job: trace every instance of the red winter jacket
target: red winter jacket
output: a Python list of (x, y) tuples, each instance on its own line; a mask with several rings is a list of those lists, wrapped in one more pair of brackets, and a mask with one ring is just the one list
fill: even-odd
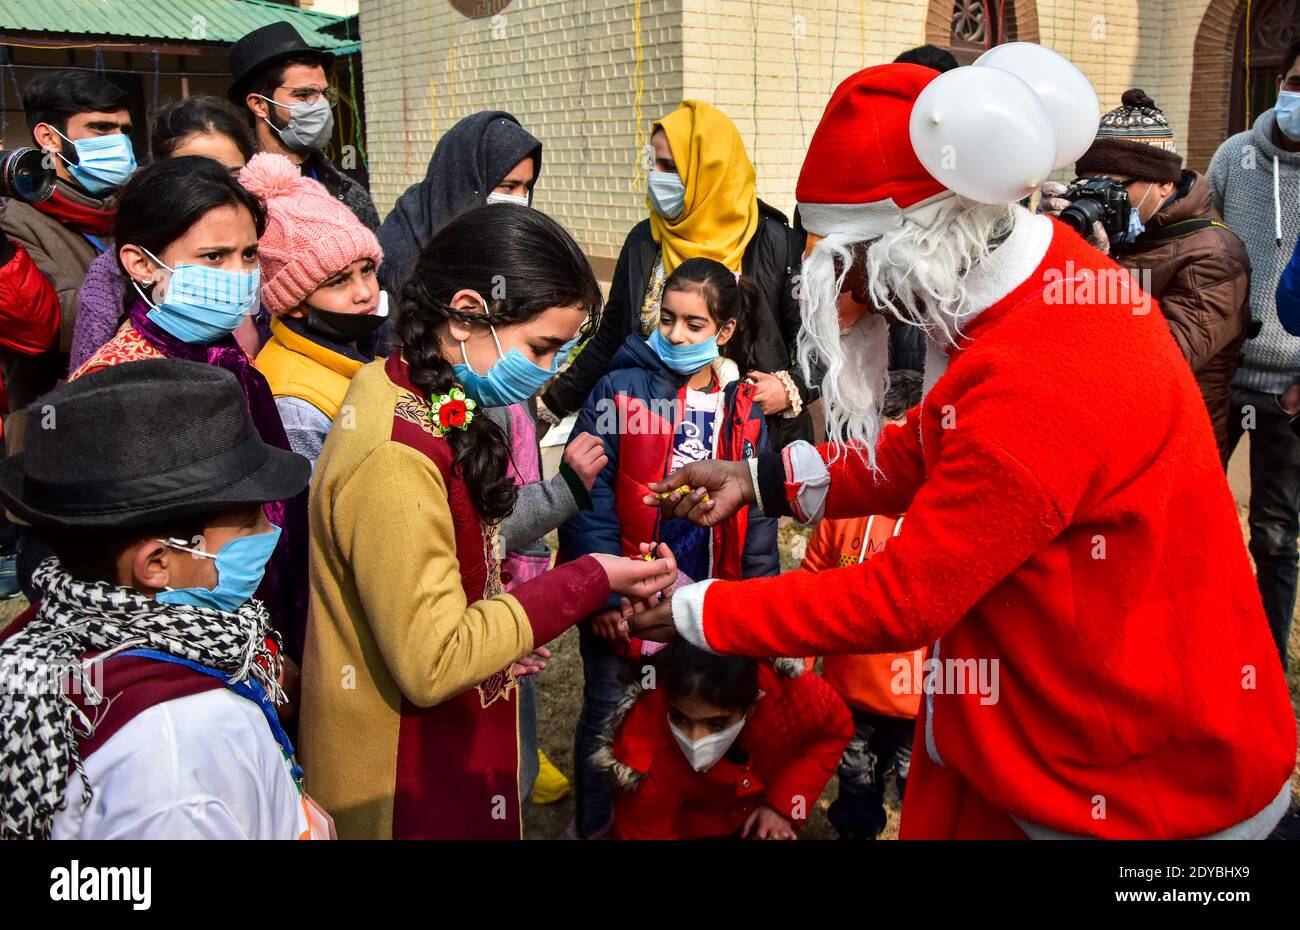
[(611, 770), (618, 788), (615, 798), (614, 835), (619, 839), (692, 839), (733, 836), (759, 804), (769, 806), (800, 827), (830, 779), (853, 732), (852, 718), (844, 702), (818, 675), (807, 673), (792, 677), (764, 662), (759, 665), (759, 684), (763, 695), (727, 755), (710, 769), (697, 773), (691, 768), (673, 736), (668, 721), (668, 699), (662, 689), (632, 692), (607, 725), (614, 738), (596, 754), (596, 763)]
[(1121, 291), (1124, 272), (1061, 224), (1017, 210), (1013, 237), (997, 250), (982, 289), (993, 304), (963, 326), (966, 337), (940, 378), (903, 425), (885, 428), (877, 448), (878, 476), (851, 452), (831, 465), (826, 517), (906, 512), (906, 530), (873, 559), (852, 567), (739, 582), (713, 581), (704, 596), (699, 630), (717, 652), (755, 656), (899, 651), (933, 644), (932, 657), (950, 667), (998, 669), (996, 699), (957, 686), (923, 698), (917, 747), (1008, 815), (1064, 833), (1111, 838), (1191, 838), (1219, 832), (1257, 814), (1278, 796), (1295, 766), (1296, 722), (1201, 394), (1160, 312), (1136, 295), (1098, 301), (1098, 289)]
[(23, 248), (0, 236), (0, 347), (27, 355), (35, 355), (56, 347), (61, 318), (57, 295), (50, 281), (38, 268)]

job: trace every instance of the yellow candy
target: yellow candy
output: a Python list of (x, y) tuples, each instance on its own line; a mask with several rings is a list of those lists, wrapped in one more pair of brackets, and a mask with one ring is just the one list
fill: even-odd
[[(658, 500), (666, 500), (673, 493), (678, 493), (684, 497), (692, 493), (694, 489), (689, 485), (682, 485), (674, 491), (664, 492), (660, 492), (655, 495)], [(710, 498), (706, 491), (700, 499), (706, 503)]]

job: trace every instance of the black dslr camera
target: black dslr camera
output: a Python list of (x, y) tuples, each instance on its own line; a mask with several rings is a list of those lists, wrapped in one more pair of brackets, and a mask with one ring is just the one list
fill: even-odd
[(1086, 238), (1091, 234), (1094, 223), (1100, 222), (1113, 243), (1128, 232), (1131, 207), (1126, 183), (1106, 177), (1076, 179), (1060, 197), (1072, 202), (1058, 215), (1060, 220)]

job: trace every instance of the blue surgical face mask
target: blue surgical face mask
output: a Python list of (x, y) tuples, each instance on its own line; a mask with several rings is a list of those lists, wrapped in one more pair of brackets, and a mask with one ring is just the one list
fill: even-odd
[(680, 175), (674, 172), (664, 172), (657, 171), (649, 173), (647, 181), (647, 193), (654, 208), (665, 220), (676, 220), (684, 210), (685, 187)]
[(155, 599), (163, 603), (188, 605), (234, 613), (253, 596), (263, 578), (266, 566), (282, 533), (280, 527), (273, 527), (270, 532), (233, 538), (224, 544), (215, 555), (183, 544), (183, 540), (158, 540), (171, 548), (187, 552), (197, 557), (214, 559), (218, 579), (217, 586), (212, 589), (196, 587), (180, 589), (165, 589)]
[(147, 317), (175, 337), (189, 344), (209, 344), (232, 333), (258, 306), (261, 269), (256, 267), (248, 274), (198, 265), (182, 264), (172, 269), (146, 249), (141, 250), (160, 266), (172, 272), (161, 304), (153, 304), (133, 279), (132, 284), (151, 308)]
[(666, 366), (677, 373), (683, 375), (693, 374), (708, 365), (720, 356), (716, 334), (699, 343), (674, 345), (663, 336), (657, 327), (651, 333), (648, 339), (649, 346)]
[(489, 407), (507, 406), (529, 400), (557, 373), (559, 366), (577, 341), (576, 336), (559, 348), (550, 368), (540, 366), (529, 360), (516, 347), (504, 354), (494, 327), (489, 326), (498, 350), (499, 358), (484, 375), (478, 375), (470, 366), (463, 341), (460, 345), (464, 362), (453, 366), (456, 376), (468, 395), (480, 404)]
[(73, 145), (79, 162), (75, 165), (58, 152), (59, 156), (67, 163), (69, 172), (75, 180), (93, 196), (99, 196), (120, 187), (137, 167), (130, 138), (122, 133), (89, 137), (73, 141), (55, 129), (59, 136)]
[(1132, 243), (1145, 232), (1146, 226), (1140, 215), (1140, 208), (1152, 189), (1150, 185), (1137, 204), (1131, 206), (1128, 228), (1124, 239), (1125, 243)]
[(1290, 141), (1300, 141), (1300, 93), (1280, 91), (1274, 108), (1278, 127)]

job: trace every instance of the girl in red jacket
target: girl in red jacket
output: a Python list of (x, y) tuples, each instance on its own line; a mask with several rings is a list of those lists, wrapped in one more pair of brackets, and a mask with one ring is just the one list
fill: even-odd
[(853, 731), (850, 713), (838, 695), (817, 675), (801, 675), (801, 661), (780, 658), (773, 664), (743, 657), (712, 655), (680, 641), (655, 656), (652, 681), (634, 684), (612, 718), (594, 762), (610, 771), (616, 786), (613, 831), (617, 839), (793, 839), (827, 784)]

